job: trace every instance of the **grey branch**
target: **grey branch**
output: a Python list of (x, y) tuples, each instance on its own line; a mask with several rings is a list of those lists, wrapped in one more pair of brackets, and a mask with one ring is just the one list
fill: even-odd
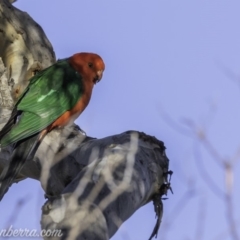
[[(136, 131), (130, 131), (100, 139), (96, 139), (85, 135), (77, 125), (73, 125), (60, 129), (54, 130), (45, 137), (32, 161), (27, 162), (15, 182), (17, 182), (29, 177), (40, 181), (48, 199), (42, 209), (42, 217), (41, 224), (43, 230), (52, 230), (52, 236), (44, 239), (109, 239), (118, 229), (123, 222), (127, 219), (139, 208), (154, 199), (155, 210), (159, 218), (152, 236), (157, 234), (162, 214), (162, 205), (161, 198), (170, 187), (167, 177), (169, 161), (165, 154), (165, 148), (163, 143), (155, 138)], [(52, 47), (41, 27), (26, 13), (19, 10), (6, 0), (1, 0), (0, 5), (0, 117), (0, 129), (3, 127), (10, 115), (14, 102), (26, 86), (34, 72), (45, 68), (55, 62), (55, 55)], [(5, 167), (13, 149), (11, 146), (0, 150), (0, 172)], [(155, 203), (158, 198), (160, 203)]]

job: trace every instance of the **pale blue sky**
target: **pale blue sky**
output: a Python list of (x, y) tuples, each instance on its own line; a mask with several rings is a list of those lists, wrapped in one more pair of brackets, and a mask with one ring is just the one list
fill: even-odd
[[(228, 231), (225, 203), (213, 193), (199, 172), (199, 162), (203, 163), (218, 186), (224, 191), (225, 183), (222, 168), (207, 154), (204, 148), (200, 148), (202, 159), (194, 157), (201, 154), (193, 150), (202, 146), (192, 138), (178, 132), (163, 119), (163, 109), (179, 126), (187, 129), (185, 122), (190, 119), (198, 126), (205, 126), (210, 140), (221, 156), (227, 159), (232, 157), (239, 149), (239, 130), (240, 114), (238, 110), (240, 103), (240, 87), (235, 81), (240, 75), (240, 13), (240, 2), (236, 0), (227, 1), (219, 0), (202, 1), (122, 0), (61, 1), (57, 0), (18, 0), (15, 6), (29, 13), (42, 27), (53, 45), (57, 58), (67, 57), (77, 52), (88, 51), (99, 53), (105, 61), (106, 69), (103, 79), (95, 88), (90, 105), (76, 122), (89, 134), (99, 138), (133, 129), (152, 135), (165, 142), (170, 163), (170, 169), (174, 171), (172, 185), (174, 192), (164, 204), (165, 209), (162, 228), (160, 230), (158, 239), (171, 240), (209, 240), (232, 239), (225, 235), (220, 234)], [(39, 183), (31, 179), (13, 186), (0, 205), (1, 216), (0, 221), (0, 228), (4, 227), (12, 209), (19, 197), (30, 196), (28, 204), (23, 207), (13, 227), (39, 228), (40, 208), (44, 201)], [(143, 240), (148, 239), (155, 223), (155, 215), (151, 203), (136, 212), (122, 227), (112, 240)], [(240, 211), (237, 203), (240, 199), (239, 190), (236, 183), (240, 181), (239, 157), (234, 170), (234, 215), (239, 224)], [(226, 72), (226, 68), (236, 78), (231, 78)], [(197, 228), (200, 224), (203, 235), (199, 234)], [(185, 195), (188, 189), (194, 190), (189, 195)], [(200, 212), (205, 218), (198, 221)], [(167, 221), (173, 222), (166, 230)]]

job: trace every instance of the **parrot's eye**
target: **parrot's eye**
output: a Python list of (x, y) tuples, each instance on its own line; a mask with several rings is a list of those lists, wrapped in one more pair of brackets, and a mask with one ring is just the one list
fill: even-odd
[(93, 63), (89, 62), (88, 65), (91, 69), (93, 67)]

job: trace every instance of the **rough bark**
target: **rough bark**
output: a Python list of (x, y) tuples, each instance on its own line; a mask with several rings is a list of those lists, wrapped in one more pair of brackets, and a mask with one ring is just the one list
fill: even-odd
[[(14, 102), (21, 93), (28, 83), (28, 80), (33, 76), (35, 72), (45, 68), (55, 62), (55, 54), (51, 45), (42, 29), (27, 13), (23, 12), (16, 8), (8, 0), (2, 0), (0, 3), (0, 81), (0, 129), (3, 127), (10, 115)], [(0, 152), (0, 171), (5, 165), (11, 151), (11, 147)], [(33, 169), (28, 169), (28, 175), (35, 178), (34, 173), (37, 171), (33, 165)]]
[[(160, 203), (155, 203), (155, 210), (159, 217), (159, 225), (162, 212), (161, 197), (170, 187), (167, 179), (168, 169), (168, 159), (165, 154), (163, 143), (155, 138), (139, 132), (131, 131), (101, 139), (95, 139), (84, 135), (78, 126), (73, 125), (62, 129), (54, 130), (45, 137), (32, 161), (27, 162), (16, 181), (29, 177), (40, 181), (48, 199), (43, 208), (41, 224), (43, 229), (48, 230), (61, 229), (63, 237), (52, 236), (45, 239), (109, 239), (117, 230), (122, 223), (127, 219), (139, 208), (155, 198)], [(0, 130), (6, 122), (15, 100), (26, 86), (30, 77), (37, 71), (43, 69), (55, 62), (55, 55), (52, 47), (40, 26), (26, 13), (19, 10), (11, 5), (10, 1), (2, 0), (0, 6)], [(13, 148), (9, 147), (0, 151), (0, 171), (6, 164)]]
[[(64, 189), (59, 197), (55, 197), (47, 202), (44, 207), (42, 220), (44, 229), (65, 229), (65, 233), (72, 237), (68, 239), (84, 239), (83, 236), (88, 236), (91, 232), (91, 237), (85, 239), (108, 239), (116, 232), (120, 225), (134, 213), (139, 208), (151, 200), (154, 194), (159, 193), (159, 189), (165, 182), (164, 176), (168, 169), (168, 160), (164, 152), (165, 147), (160, 141), (143, 133), (133, 131), (129, 131), (121, 134), (108, 137), (101, 139), (95, 139), (87, 141), (79, 146), (72, 154), (76, 156), (76, 161), (86, 165)], [(95, 222), (96, 218), (101, 218), (104, 220)], [(92, 228), (99, 230), (92, 232)]]

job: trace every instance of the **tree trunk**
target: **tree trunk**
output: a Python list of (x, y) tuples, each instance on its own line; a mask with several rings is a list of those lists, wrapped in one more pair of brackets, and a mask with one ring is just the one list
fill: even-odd
[[(44, 239), (89, 239), (93, 240), (108, 239), (114, 234), (123, 222), (127, 219), (139, 208), (148, 202), (154, 200), (155, 211), (159, 217), (154, 234), (156, 234), (161, 219), (162, 211), (161, 197), (170, 187), (167, 177), (168, 173), (168, 159), (165, 154), (165, 148), (163, 143), (155, 138), (140, 132), (130, 131), (101, 139), (95, 139), (84, 135), (76, 124), (63, 129), (55, 130), (49, 133), (41, 144), (33, 160), (26, 163), (16, 182), (28, 177), (36, 179), (40, 181), (48, 199), (42, 209), (42, 230), (52, 230), (53, 235)], [(52, 47), (42, 29), (28, 14), (17, 9), (8, 0), (1, 0), (0, 5), (0, 117), (0, 129), (3, 127), (9, 117), (15, 101), (27, 85), (28, 81), (35, 72), (45, 68), (55, 62), (55, 55)], [(6, 164), (12, 150), (11, 146), (0, 150), (0, 172)], [(57, 234), (56, 230), (61, 230), (62, 237)]]

